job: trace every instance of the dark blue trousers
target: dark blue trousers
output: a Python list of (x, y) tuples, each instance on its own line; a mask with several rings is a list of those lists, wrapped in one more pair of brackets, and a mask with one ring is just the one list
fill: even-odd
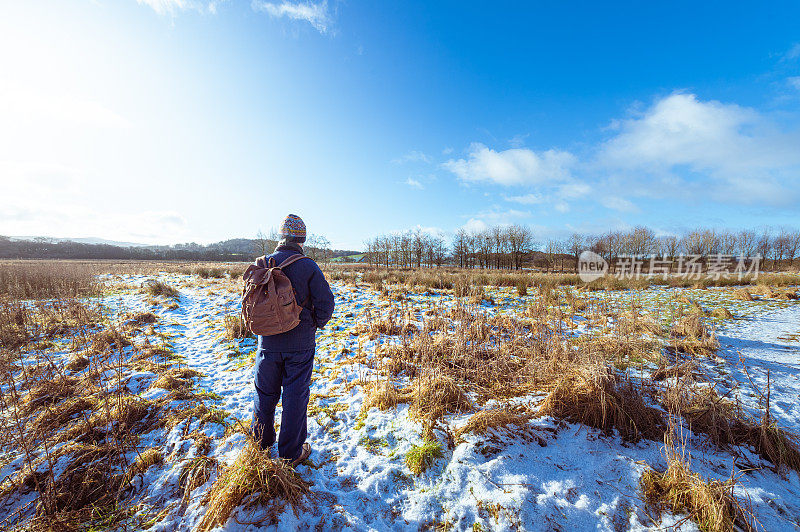
[(314, 355), (314, 349), (304, 351), (279, 353), (258, 350), (256, 354), (255, 369), (255, 381), (256, 395), (254, 405), (253, 434), (264, 450), (271, 447), (276, 438), (274, 423), (275, 409), (282, 393), (282, 412), (280, 430), (278, 441), (278, 450), (280, 458), (295, 459), (300, 455), (302, 446), (307, 436), (307, 412)]

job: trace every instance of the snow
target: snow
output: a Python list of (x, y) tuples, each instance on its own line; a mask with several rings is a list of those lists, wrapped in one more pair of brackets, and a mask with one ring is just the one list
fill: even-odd
[[(391, 306), (368, 287), (332, 284), (338, 308), (329, 326), (318, 334), (318, 348), (311, 390), (312, 402), (322, 409), (308, 418), (309, 441), (312, 445), (311, 464), (297, 467), (315, 495), (313, 504), (296, 516), (288, 507), (272, 530), (414, 530), (444, 522), (458, 529), (505, 530), (659, 530), (676, 526), (683, 531), (697, 528), (681, 516), (648, 514), (640, 495), (639, 480), (646, 467), (666, 468), (662, 443), (645, 440), (632, 444), (592, 429), (544, 417), (529, 422), (544, 444), (511, 438), (496, 449), (472, 434), (452, 449), (443, 446), (443, 457), (418, 478), (403, 463), (410, 446), (422, 443), (421, 426), (409, 417), (407, 404), (387, 412), (371, 409), (361, 425), (358, 420), (364, 397), (360, 386), (351, 386), (360, 379), (376, 378), (373, 370), (361, 364), (343, 364), (342, 348), (374, 354), (376, 346), (387, 338), (361, 342), (350, 333), (367, 314), (387, 313)], [(239, 293), (226, 288), (225, 282), (174, 274), (159, 276), (180, 290), (177, 310), (150, 306), (141, 292), (126, 289), (104, 299), (115, 312), (152, 311), (160, 317), (156, 330), (187, 366), (202, 372), (196, 387), (222, 397), (216, 404), (234, 420), (247, 420), (252, 416), (254, 340), (229, 341), (224, 338), (223, 316), (238, 312)], [(772, 413), (783, 427), (800, 431), (799, 373), (800, 369), (800, 326), (800, 303), (750, 304), (724, 299), (738, 317), (716, 326), (722, 346), (716, 359), (705, 363), (706, 369), (721, 378), (751, 409), (759, 406), (739, 357), (756, 385), (766, 388), (766, 371), (770, 372)], [(693, 469), (706, 478), (727, 479), (734, 470), (740, 484), (736, 495), (751, 501), (755, 515), (765, 530), (792, 530), (800, 527), (800, 479), (794, 471), (783, 477), (768, 468), (745, 470), (734, 466), (732, 454), (709, 447), (702, 439), (686, 431), (686, 447)], [(165, 457), (182, 449), (194, 457), (185, 435), (197, 429), (213, 438), (211, 455), (225, 465), (234, 461), (246, 438), (235, 432), (226, 436), (223, 427), (209, 422), (201, 427), (194, 421), (195, 427), (179, 424), (166, 434), (155, 431), (143, 437), (142, 447), (159, 446)], [(178, 502), (177, 487), (182, 460), (168, 461), (149, 469), (141, 483), (141, 501), (145, 504)], [(193, 492), (188, 505), (176, 504), (153, 529), (182, 530), (196, 526), (206, 509), (200, 503), (214, 478)], [(520, 309), (532, 296), (519, 297), (511, 288), (486, 290), (496, 304), (481, 307), (489, 313)], [(647, 311), (660, 315), (667, 312), (665, 302), (674, 300), (675, 289), (653, 288), (638, 295)], [(164, 394), (163, 389), (149, 389), (154, 374), (141, 372), (128, 376), (128, 389), (150, 399)], [(419, 309), (453, 304), (449, 294), (410, 294), (407, 304)], [(682, 289), (679, 293), (709, 304), (726, 297), (722, 291)], [(628, 292), (588, 294), (622, 306), (633, 296)], [(123, 275), (112, 280), (138, 287), (147, 276)], [(230, 520), (221, 530), (257, 530)], [(465, 422), (468, 415), (448, 416), (447, 421), (454, 428)], [(576, 320), (573, 334), (584, 334), (587, 320)], [(754, 465), (763, 463), (758, 456), (742, 451)]]

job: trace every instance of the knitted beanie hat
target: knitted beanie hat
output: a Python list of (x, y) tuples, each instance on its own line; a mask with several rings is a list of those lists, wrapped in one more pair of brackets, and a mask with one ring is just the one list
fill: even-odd
[(302, 219), (298, 216), (290, 213), (285, 219), (281, 227), (280, 234), (282, 238), (301, 243), (306, 241), (306, 227)]

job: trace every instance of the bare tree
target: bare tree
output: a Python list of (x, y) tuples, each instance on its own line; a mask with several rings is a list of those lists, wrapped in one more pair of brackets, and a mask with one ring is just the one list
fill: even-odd
[(669, 273), (672, 273), (673, 264), (680, 249), (680, 242), (678, 238), (672, 235), (661, 237), (662, 245), (662, 252), (666, 257), (669, 262)]
[(798, 249), (800, 249), (800, 231), (795, 230), (790, 233), (788, 241), (787, 250), (789, 261), (789, 266), (792, 267), (794, 266), (794, 261), (797, 256)]
[(574, 258), (575, 262), (575, 272), (578, 273), (578, 266), (579, 256), (581, 252), (585, 249), (585, 245), (586, 239), (581, 235), (577, 233), (573, 233), (570, 237), (568, 241), (568, 247), (569, 251)]
[(507, 228), (506, 232), (508, 244), (508, 249), (511, 256), (511, 261), (513, 269), (520, 269), (523, 256), (530, 252), (533, 246), (533, 234), (529, 227), (518, 225), (512, 225)]
[(277, 234), (273, 228), (268, 236), (264, 234), (260, 229), (257, 233), (254, 242), (254, 251), (259, 255), (268, 255), (276, 246), (278, 241)]
[[(769, 257), (774, 247), (774, 242), (769, 230), (770, 229), (765, 229), (761, 236), (758, 239), (756, 243), (756, 248), (758, 253), (765, 262)], [(774, 266), (774, 260), (773, 262), (773, 268)]]
[(749, 257), (753, 255), (756, 243), (756, 235), (753, 231), (747, 230), (742, 230), (737, 236), (737, 240), (736, 247), (740, 256), (745, 257)]

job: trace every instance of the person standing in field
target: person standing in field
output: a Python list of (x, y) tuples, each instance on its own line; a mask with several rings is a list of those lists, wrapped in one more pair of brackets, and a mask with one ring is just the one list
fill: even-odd
[(294, 466), (301, 463), (311, 454), (311, 448), (307, 441), (307, 410), (316, 343), (315, 338), (316, 330), (324, 327), (331, 317), (334, 309), (334, 298), (327, 281), (319, 267), (314, 261), (304, 255), (303, 247), (306, 237), (306, 228), (302, 218), (290, 213), (283, 222), (280, 233), (281, 240), (273, 253), (256, 262), (259, 267), (287, 265), (280, 269), (291, 282), (297, 304), (301, 306), (298, 324), (288, 331), (270, 335), (259, 335), (255, 364), (255, 388), (254, 413), (252, 425), (253, 435), (263, 450), (269, 449), (275, 443), (276, 435), (274, 424), (275, 409), (282, 393), (282, 412), (278, 446), (279, 457), (290, 460)]

